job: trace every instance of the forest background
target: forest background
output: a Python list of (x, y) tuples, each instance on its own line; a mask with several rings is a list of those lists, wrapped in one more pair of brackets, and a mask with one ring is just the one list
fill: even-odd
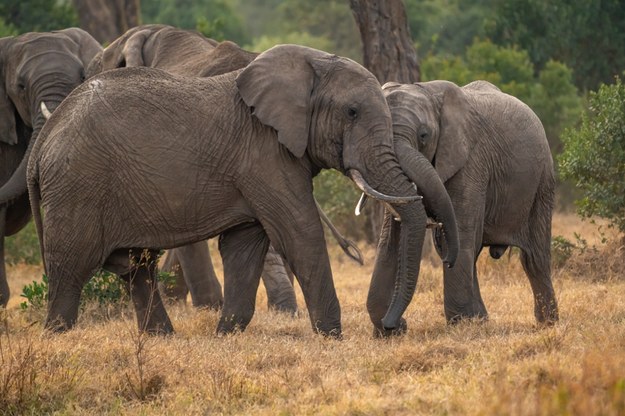
[[(556, 161), (563, 148), (561, 136), (566, 129), (575, 127), (588, 106), (588, 95), (603, 83), (610, 84), (625, 67), (625, 9), (617, 0), (477, 0), (469, 2), (460, 0), (404, 0), (407, 20), (419, 61), (421, 81), (446, 79), (462, 85), (477, 79), (487, 80), (528, 104), (542, 120)], [(362, 42), (348, 0), (140, 0), (130, 0), (137, 10), (140, 23), (161, 23), (187, 29), (194, 29), (216, 40), (231, 40), (249, 50), (262, 51), (278, 43), (298, 43), (362, 61)], [(45, 31), (79, 25), (77, 8), (82, 2), (66, 0), (1, 0), (0, 5), (0, 37), (32, 31)], [(366, 219), (352, 215), (359, 194), (348, 180), (336, 172), (323, 172), (315, 181), (315, 194), (335, 223), (355, 240), (374, 240), (365, 224)], [(36, 238), (33, 232), (22, 232), (8, 243), (8, 261), (16, 261), (38, 257), (35, 243), (32, 252), (16, 253), (11, 246), (29, 247), (27, 240)], [(574, 184), (560, 181), (558, 196), (558, 209), (570, 210), (576, 197)]]

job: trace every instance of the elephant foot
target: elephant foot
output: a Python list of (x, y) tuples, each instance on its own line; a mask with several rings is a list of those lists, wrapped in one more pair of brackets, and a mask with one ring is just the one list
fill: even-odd
[(247, 319), (231, 315), (228, 317), (222, 316), (219, 321), (216, 332), (219, 335), (225, 335), (230, 334), (236, 332), (242, 332), (245, 330), (251, 319)]
[(485, 308), (482, 306), (480, 307), (475, 307), (468, 310), (452, 310), (454, 311), (446, 310), (445, 312), (447, 323), (451, 325), (454, 325), (466, 320), (477, 321), (488, 321), (488, 314)]
[(400, 321), (399, 326), (391, 329), (385, 328), (380, 324), (380, 326), (375, 326), (373, 330), (373, 337), (379, 339), (394, 337), (404, 335), (407, 331), (407, 323), (405, 319), (401, 317)]
[(288, 301), (280, 302), (276, 303), (268, 302), (268, 308), (271, 310), (289, 315), (293, 317), (297, 316), (298, 310), (297, 303), (292, 302), (291, 300), (286, 300)]
[(143, 328), (140, 328), (141, 331), (151, 336), (160, 336), (171, 335), (175, 333), (173, 326), (168, 318), (167, 321), (162, 323), (148, 325)]
[(541, 325), (547, 326), (551, 326), (558, 322), (559, 318), (559, 314), (557, 306), (554, 301), (546, 304), (536, 304), (534, 313), (537, 322)]
[(343, 340), (342, 331), (340, 327), (337, 328), (335, 328), (327, 330), (323, 330), (319, 328), (315, 328), (315, 332), (327, 338), (329, 338), (337, 340)]
[(47, 319), (44, 325), (45, 330), (50, 333), (59, 334), (64, 333), (73, 328), (73, 324), (69, 324), (63, 319), (59, 317), (55, 319)]

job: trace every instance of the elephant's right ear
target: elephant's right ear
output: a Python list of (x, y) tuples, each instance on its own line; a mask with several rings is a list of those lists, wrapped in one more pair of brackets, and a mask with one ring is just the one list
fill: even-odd
[(277, 45), (261, 54), (238, 75), (236, 81), (239, 92), (243, 100), (252, 110), (254, 115), (264, 124), (272, 127), (277, 131), (279, 142), (286, 146), (292, 154), (299, 158), (304, 155), (308, 142), (310, 120), (311, 116), (310, 101), (316, 74), (313, 66), (316, 59), (330, 57), (327, 53), (296, 45)]
[(433, 81), (418, 84), (422, 87), (439, 97), (441, 103), (440, 112), (440, 131), (434, 165), (441, 179), (444, 183), (456, 174), (466, 163), (468, 159), (471, 145), (469, 127), (469, 116), (471, 108), (468, 98), (462, 89), (452, 82), (446, 81)]
[(5, 80), (4, 71), (1, 69), (5, 66), (3, 61), (12, 38), (7, 37), (0, 39), (0, 142), (6, 143), (12, 145), (17, 144), (17, 138), (15, 112), (16, 112), (15, 108), (5, 89)]

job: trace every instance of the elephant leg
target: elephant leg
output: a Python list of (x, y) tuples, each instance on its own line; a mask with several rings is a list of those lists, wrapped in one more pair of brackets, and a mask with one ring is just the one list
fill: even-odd
[(385, 216), (377, 252), (373, 275), (371, 280), (366, 304), (369, 315), (374, 327), (373, 333), (374, 337), (383, 337), (395, 334), (404, 333), (407, 329), (407, 325), (405, 319), (401, 317), (400, 327), (391, 331), (386, 330), (382, 324), (382, 319), (385, 315), (389, 307), (392, 297), (396, 279), (398, 251), (400, 234), (400, 222), (394, 221), (393, 216), (387, 213)]
[(252, 319), (255, 309), (256, 296), (264, 261), (269, 245), (269, 239), (260, 223), (246, 223), (228, 230), (219, 236), (219, 249), (222, 257), (224, 272), (224, 301), (222, 313), (217, 328), (217, 332), (223, 334), (239, 330), (243, 331)]
[(167, 299), (180, 302), (185, 303), (189, 290), (186, 284), (184, 275), (180, 265), (176, 251), (176, 249), (172, 249), (167, 251), (160, 270), (168, 273), (172, 273), (174, 277), (174, 281), (172, 285), (158, 285), (161, 291)]
[(217, 310), (221, 308), (223, 303), (222, 287), (216, 276), (211, 259), (207, 241), (202, 241), (191, 244), (175, 249), (185, 283), (191, 294), (192, 303), (194, 307), (203, 308), (208, 308)]
[(293, 286), (292, 279), (285, 267), (282, 257), (275, 250), (271, 245), (266, 256), (262, 274), (262, 278), (267, 292), (268, 302), (269, 308), (288, 313), (293, 315), (297, 313), (297, 303)]
[(488, 315), (486, 308), (482, 299), (478, 283), (476, 262), (481, 250), (482, 231), (481, 222), (477, 223), (481, 225), (475, 230), (470, 230), (460, 233), (460, 248), (457, 260), (454, 268), (444, 268), (444, 299), (445, 315), (448, 323), (455, 323), (465, 318), (472, 318), (487, 319)]
[(157, 251), (144, 250), (142, 254), (133, 256), (133, 266), (129, 272), (119, 276), (125, 281), (135, 308), (139, 330), (151, 334), (170, 334), (174, 332), (173, 327), (164, 306), (158, 289), (158, 285), (156, 277), (156, 265)]
[[(71, 253), (63, 252), (59, 255), (55, 255), (56, 249), (50, 244), (46, 244), (45, 260), (48, 283), (48, 311), (45, 325), (46, 329), (56, 332), (63, 332), (72, 328), (76, 324), (82, 289), (93, 273), (99, 266), (96, 261), (88, 261), (96, 257), (87, 255), (79, 256)], [(52, 257), (62, 260), (56, 262)]]
[(6, 307), (10, 296), (10, 292), (7, 280), (5, 262), (4, 244), (6, 224), (6, 216), (7, 210), (5, 206), (0, 209), (0, 307)]
[(553, 324), (559, 320), (558, 306), (551, 278), (551, 265), (549, 236), (542, 236), (542, 238), (536, 238), (528, 244), (528, 248), (521, 248), (521, 263), (530, 282), (534, 298), (534, 312), (537, 322), (547, 324)]

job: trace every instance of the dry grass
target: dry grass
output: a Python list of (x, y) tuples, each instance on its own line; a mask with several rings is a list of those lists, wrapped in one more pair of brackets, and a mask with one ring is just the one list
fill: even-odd
[(19, 312), (21, 286), (39, 277), (41, 269), (20, 265), (9, 269), (13, 296), (0, 330), (0, 413), (123, 414), (347, 414), (354, 415), (421, 414), (534, 415), (538, 414), (625, 415), (625, 278), (623, 274), (623, 254), (617, 244), (602, 245), (596, 227), (569, 215), (558, 215), (553, 231), (575, 242), (575, 231), (597, 250), (576, 251), (565, 267), (554, 273), (562, 321), (552, 328), (539, 328), (534, 324), (531, 291), (515, 253), (496, 261), (483, 255), (478, 266), (483, 297), (491, 315), (489, 322), (446, 326), (443, 315), (441, 270), (424, 262), (416, 296), (406, 314), (410, 332), (398, 339), (374, 340), (364, 305), (374, 254), (373, 248), (366, 248), (366, 267), (357, 267), (331, 248), (335, 281), (343, 312), (344, 340), (339, 342), (313, 335), (306, 314), (292, 320), (267, 310), (264, 290), (259, 291), (257, 314), (246, 332), (226, 337), (214, 336), (218, 313), (173, 305), (168, 309), (177, 333), (170, 337), (139, 337), (131, 309), (106, 311), (89, 310), (82, 314), (77, 328), (61, 336), (43, 335), (41, 326), (42, 312)]

